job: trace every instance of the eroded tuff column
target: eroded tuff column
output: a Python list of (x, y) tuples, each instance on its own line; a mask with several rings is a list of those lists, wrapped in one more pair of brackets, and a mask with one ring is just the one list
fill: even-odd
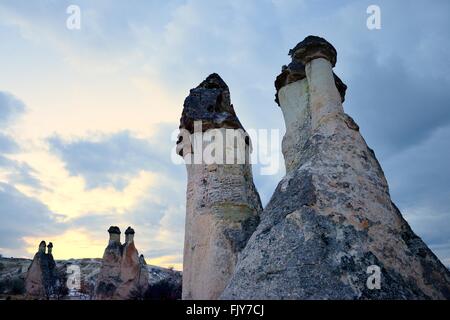
[(109, 237), (109, 241), (104, 253), (102, 261), (102, 265), (98, 277), (95, 292), (95, 299), (100, 300), (109, 300), (113, 299), (120, 300), (132, 299), (134, 295), (142, 295), (148, 287), (149, 276), (143, 255), (139, 255), (134, 243), (135, 230), (130, 227), (125, 230), (125, 242), (122, 246), (120, 239), (120, 230), (117, 226), (112, 226), (108, 229)]
[(134, 243), (135, 230), (130, 227), (128, 227), (125, 232), (125, 242), (123, 245), (122, 254), (122, 258), (120, 266), (120, 284), (117, 289), (116, 296), (120, 299), (128, 299), (132, 295), (134, 290), (139, 289), (140, 292), (144, 291), (148, 285), (148, 273), (145, 265), (145, 261), (144, 257), (140, 258)]
[(121, 232), (118, 226), (111, 226), (108, 230), (109, 236), (109, 240), (102, 259), (102, 265), (99, 273), (95, 290), (95, 300), (107, 300), (116, 298), (116, 291), (120, 284), (120, 274), (122, 255), (122, 245), (120, 241), (120, 236)]
[[(366, 144), (359, 131), (358, 125), (343, 111), (342, 104), (346, 87), (331, 71), (336, 62), (336, 50), (325, 39), (309, 36), (290, 51), (293, 62), (283, 69), (276, 81), (277, 99), (284, 114), (287, 131), (283, 141), (283, 153), (285, 157), (287, 173), (278, 185), (269, 203), (261, 215), (261, 222), (241, 253), (235, 272), (221, 298), (228, 299), (450, 299), (450, 275), (447, 269), (412, 230), (390, 198), (388, 185), (374, 153)], [(366, 284), (375, 269), (380, 271), (380, 286), (371, 287)]]
[[(186, 222), (183, 270), (183, 299), (216, 299), (221, 294), (234, 270), (238, 255), (255, 229), (259, 220), (259, 214), (262, 209), (260, 199), (253, 183), (251, 165), (249, 164), (250, 142), (231, 105), (228, 85), (216, 74), (212, 74), (196, 88), (191, 90), (184, 103), (183, 113), (180, 122), (180, 136), (177, 146), (178, 153), (185, 159), (188, 177), (187, 188)], [(227, 133), (236, 135), (236, 144), (227, 139)], [(211, 152), (211, 141), (217, 142), (215, 150)]]
[(46, 242), (42, 240), (39, 246), (38, 251), (35, 255), (26, 275), (25, 284), (26, 295), (31, 298), (43, 299), (48, 298), (53, 294), (57, 279), (56, 268), (56, 264), (52, 255), (52, 250), (53, 246), (51, 241), (48, 246), (48, 254), (46, 254)]

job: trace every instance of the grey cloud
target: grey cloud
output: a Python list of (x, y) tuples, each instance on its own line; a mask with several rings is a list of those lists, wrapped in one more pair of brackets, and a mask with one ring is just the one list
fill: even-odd
[[(7, 173), (8, 180), (13, 184), (18, 183), (37, 188), (42, 188), (40, 180), (35, 177), (35, 170), (25, 162), (9, 159), (6, 155), (19, 153), (20, 147), (13, 137), (0, 131), (0, 169)], [(0, 91), (0, 130), (5, 129), (10, 125), (11, 125), (18, 116), (26, 111), (26, 107), (24, 103), (9, 93)]]
[(0, 153), (5, 154), (9, 154), (18, 152), (20, 149), (18, 145), (14, 140), (14, 139), (7, 135), (0, 132)]
[(24, 112), (26, 108), (24, 103), (15, 97), (11, 94), (7, 92), (0, 91), (0, 126), (4, 126), (8, 125), (11, 121)]
[(25, 195), (11, 185), (0, 182), (0, 215), (1, 219), (0, 230), (0, 247), (8, 249), (22, 249), (24, 246), (23, 237), (31, 236), (37, 236), (55, 234), (64, 230), (64, 226), (56, 221), (57, 216), (53, 213), (43, 204), (39, 201), (35, 199)]
[(450, 179), (450, 153), (448, 146), (450, 139), (450, 125), (437, 130), (426, 140), (386, 160), (384, 166), (387, 178), (390, 182), (392, 196), (416, 232), (423, 237), (426, 242), (432, 246), (438, 246), (450, 242), (450, 197), (449, 183)]
[(44, 188), (41, 182), (35, 175), (36, 171), (25, 162), (20, 161), (12, 160), (7, 157), (0, 155), (0, 168), (5, 172), (11, 185), (16, 183), (26, 185), (38, 189)]
[(185, 168), (171, 164), (170, 151), (175, 142), (171, 141), (171, 132), (175, 127), (162, 124), (157, 134), (149, 140), (134, 137), (129, 131), (123, 131), (110, 135), (105, 135), (96, 140), (80, 139), (73, 141), (64, 141), (59, 136), (54, 136), (48, 139), (51, 150), (60, 156), (70, 174), (82, 176), (86, 181), (88, 188), (112, 186), (120, 190), (126, 186), (130, 178), (137, 174), (141, 170), (161, 172), (174, 177)]

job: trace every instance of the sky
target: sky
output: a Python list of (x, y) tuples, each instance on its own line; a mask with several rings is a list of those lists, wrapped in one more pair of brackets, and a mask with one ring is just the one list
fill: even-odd
[[(374, 149), (388, 180), (392, 197), (413, 229), (446, 265), (450, 265), (450, 61), (450, 1), (360, 1), (263, 0), (198, 1), (16, 0), (0, 0), (0, 252), (3, 256), (32, 257), (41, 240), (52, 241), (56, 259), (101, 257), (108, 240), (107, 228), (116, 224), (123, 230), (130, 225), (136, 230), (136, 246), (145, 256), (148, 263), (181, 269), (184, 229), (186, 175), (184, 166), (172, 163), (173, 133), (178, 128), (184, 97), (213, 71), (219, 73), (229, 86), (235, 110), (246, 129), (285, 129), (281, 111), (274, 101), (274, 81), (282, 66), (290, 62), (288, 51), (309, 34), (323, 36), (337, 48), (338, 60), (335, 71), (348, 86), (344, 109), (356, 120), (369, 146)], [(274, 175), (262, 175), (256, 166), (253, 177), (265, 205), (285, 171), (282, 166)], [(381, 29), (369, 30), (366, 25), (367, 7), (373, 3), (381, 9)], [(66, 11), (71, 4), (80, 7), (80, 29), (68, 29), (66, 23), (70, 15)]]

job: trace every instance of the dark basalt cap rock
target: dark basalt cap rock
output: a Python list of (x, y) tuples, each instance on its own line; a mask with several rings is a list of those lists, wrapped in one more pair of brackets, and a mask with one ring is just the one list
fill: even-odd
[(301, 62), (293, 60), (287, 67), (286, 65), (282, 66), (282, 72), (277, 77), (275, 81), (276, 94), (275, 95), (275, 102), (279, 105), (278, 93), (281, 88), (291, 83), (304, 79), (306, 76), (305, 67)]
[(300, 42), (294, 48), (290, 50), (289, 55), (294, 59), (298, 60), (304, 64), (305, 64), (314, 59), (319, 58), (324, 58), (330, 61), (333, 68), (336, 64), (337, 56), (337, 51), (328, 41), (323, 38), (316, 36), (312, 36), (310, 35)]
[(110, 226), (109, 230), (108, 228), (108, 233), (113, 234), (120, 234), (121, 232), (119, 228), (120, 227), (114, 226)]
[(126, 229), (125, 233), (126, 235), (129, 234), (135, 234), (134, 228), (133, 230), (130, 226)]
[(48, 242), (50, 243), (46, 246), (49, 248), (53, 248), (53, 246), (52, 242)]
[[(275, 81), (276, 94), (275, 95), (275, 102), (279, 105), (278, 93), (281, 88), (289, 84), (303, 79), (306, 77), (305, 64), (300, 57), (303, 57), (301, 53), (310, 52), (312, 55), (315, 52), (320, 52), (314, 57), (322, 57), (326, 58), (332, 62), (333, 67), (336, 62), (336, 49), (324, 39), (316, 36), (309, 36), (295, 47), (289, 51), (289, 55), (292, 57), (292, 61), (289, 65), (285, 65), (282, 67), (282, 71), (277, 77)], [(333, 72), (336, 86), (341, 96), (341, 101), (345, 102), (345, 95), (347, 87), (337, 75)], [(334, 64), (328, 57), (322, 56), (326, 53), (330, 56), (334, 57)], [(297, 54), (298, 51), (299, 57)]]
[(229, 89), (225, 82), (221, 78), (218, 74), (214, 73), (206, 78), (200, 85), (195, 88), (190, 90), (190, 94), (185, 100), (179, 128), (188, 130), (190, 133), (194, 133), (194, 121), (202, 121), (202, 132), (214, 128), (235, 128), (233, 129), (243, 128), (235, 113), (233, 106), (231, 103)]

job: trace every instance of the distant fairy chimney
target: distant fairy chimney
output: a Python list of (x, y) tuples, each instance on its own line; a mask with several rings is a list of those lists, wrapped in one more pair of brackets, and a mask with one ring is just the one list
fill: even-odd
[(130, 227), (128, 227), (125, 232), (125, 243), (130, 243), (134, 241), (134, 237), (135, 231)]
[(45, 253), (46, 251), (46, 243), (43, 239), (43, 241), (41, 241), (39, 245), (38, 252), (40, 252)]
[(52, 254), (52, 250), (53, 246), (52, 242), (49, 242), (48, 246), (47, 244), (47, 252), (49, 255)]
[(98, 300), (123, 299), (129, 299), (134, 291), (138, 288), (142, 288), (145, 290), (148, 285), (148, 272), (145, 266), (142, 262), (137, 250), (134, 243), (134, 236), (135, 232), (133, 228), (128, 227), (125, 232), (125, 243), (121, 245), (120, 238), (120, 229), (116, 226), (111, 226), (108, 230), (110, 236), (108, 245), (105, 249), (100, 270), (95, 288), (95, 294), (94, 298)]
[(110, 244), (112, 242), (116, 242), (120, 243), (120, 236), (121, 232), (119, 228), (120, 227), (115, 226), (111, 226), (108, 230), (109, 236), (110, 236), (109, 240)]
[[(35, 299), (40, 299), (49, 298), (54, 292), (57, 281), (56, 263), (55, 262), (52, 255), (52, 249), (53, 245), (50, 241), (47, 247), (45, 241), (41, 241), (39, 245), (38, 252), (35, 254), (31, 264), (28, 269), (25, 279), (25, 286), (26, 296)], [(45, 252), (48, 247), (48, 253)]]

